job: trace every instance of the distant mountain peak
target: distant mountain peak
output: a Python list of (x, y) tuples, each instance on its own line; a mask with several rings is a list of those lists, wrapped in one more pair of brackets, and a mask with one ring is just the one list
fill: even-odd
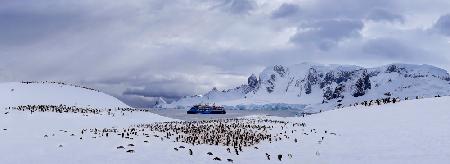
[(238, 87), (221, 92), (209, 92), (203, 97), (189, 97), (183, 98), (168, 105), (170, 107), (189, 106), (200, 102), (205, 103), (215, 103), (223, 105), (233, 106), (249, 104), (271, 104), (275, 103), (296, 104), (301, 104), (312, 110), (323, 109), (330, 109), (334, 108), (339, 104), (352, 104), (366, 100), (371, 100), (381, 98), (385, 98), (387, 95), (393, 97), (432, 97), (438, 95), (450, 95), (450, 78), (448, 72), (443, 69), (429, 65), (420, 65), (396, 63), (372, 68), (367, 68), (351, 65), (338, 65), (336, 64), (326, 65), (307, 62), (305, 63), (283, 66), (285, 65), (275, 65), (265, 68), (258, 76), (254, 74), (248, 77), (247, 83)]

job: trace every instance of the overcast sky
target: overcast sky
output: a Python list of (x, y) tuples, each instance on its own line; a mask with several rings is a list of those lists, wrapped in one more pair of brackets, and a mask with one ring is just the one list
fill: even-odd
[(407, 63), (430, 64), (449, 70), (450, 66), (450, 0), (444, 0), (132, 0), (122, 1), (100, 0), (0, 0), (0, 81), (44, 80), (63, 81), (98, 88), (121, 99), (131, 105), (145, 106), (155, 97), (161, 96), (170, 99), (175, 99), (185, 95), (201, 94), (213, 88), (224, 89), (245, 83), (248, 76), (259, 72), (268, 65), (279, 64), (285, 65), (306, 62), (313, 62), (327, 64), (352, 64), (364, 66), (374, 66), (391, 63)]

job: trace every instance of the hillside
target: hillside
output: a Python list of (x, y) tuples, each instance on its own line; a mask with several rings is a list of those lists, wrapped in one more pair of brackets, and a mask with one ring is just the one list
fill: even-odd
[(123, 108), (127, 108), (128, 106), (114, 97), (92, 89), (70, 85), (54, 83), (28, 83), (10, 82), (8, 83), (0, 83), (0, 103), (0, 107), (10, 107), (22, 105), (57, 105), (61, 104), (71, 106), (85, 107), (102, 108), (115, 108), (119, 107)]
[(185, 97), (166, 106), (169, 108), (177, 108), (189, 106), (200, 103), (214, 103), (227, 106), (232, 109), (289, 109), (293, 108), (312, 112), (333, 109), (339, 106), (347, 106), (367, 100), (371, 100), (385, 98), (389, 97), (402, 99), (407, 98), (411, 99), (422, 98), (446, 95), (450, 95), (450, 77), (447, 71), (430, 65), (393, 64), (372, 68), (365, 68), (357, 66), (347, 65), (324, 65), (308, 63), (287, 66), (277, 65), (265, 68), (258, 76), (252, 74), (248, 79), (248, 83), (232, 89), (220, 91), (215, 88), (206, 94)]
[[(303, 117), (290, 117), (286, 118), (269, 116), (249, 116), (240, 121), (232, 120), (246, 127), (256, 127), (260, 126), (273, 127), (263, 131), (271, 135), (271, 141), (267, 139), (255, 145), (245, 147), (236, 155), (233, 148), (221, 145), (193, 144), (178, 142), (170, 134), (144, 128), (136, 134), (132, 134), (133, 127), (140, 129), (142, 124), (149, 123), (163, 127), (175, 125), (179, 128), (187, 125), (192, 128), (199, 124), (208, 124), (208, 121), (192, 123), (176, 121), (143, 111), (114, 111), (115, 115), (108, 115), (72, 113), (33, 113), (4, 109), (0, 116), (0, 154), (5, 157), (1, 163), (96, 163), (172, 163), (176, 164), (193, 163), (229, 163), (225, 159), (231, 159), (236, 163), (280, 163), (276, 155), (283, 155), (282, 163), (347, 163), (351, 164), (364, 163), (428, 163), (445, 164), (450, 160), (450, 140), (450, 131), (448, 127), (450, 123), (450, 97), (443, 97), (406, 101), (394, 104), (388, 104), (377, 106), (354, 106)], [(129, 138), (119, 136), (122, 132), (131, 133)], [(220, 157), (223, 161), (213, 161), (214, 157)], [(231, 154), (226, 148), (232, 148)], [(189, 148), (194, 154), (189, 155)], [(125, 152), (133, 149), (132, 153)], [(193, 132), (198, 135), (198, 130)], [(266, 154), (270, 155), (269, 161)]]

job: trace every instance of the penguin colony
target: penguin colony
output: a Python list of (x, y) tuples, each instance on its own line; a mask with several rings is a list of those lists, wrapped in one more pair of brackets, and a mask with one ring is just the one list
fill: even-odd
[[(285, 121), (267, 119), (249, 118), (234, 118), (232, 119), (204, 120), (205, 121), (181, 121), (159, 122), (148, 124), (139, 124), (120, 129), (115, 128), (93, 129), (83, 129), (80, 133), (90, 139), (95, 139), (113, 137), (119, 137), (130, 143), (140, 144), (136, 141), (144, 140), (144, 144), (150, 141), (181, 143), (179, 146), (172, 148), (174, 152), (184, 152), (190, 156), (198, 155), (198, 153), (194, 151), (194, 147), (202, 144), (217, 146), (226, 150), (229, 154), (228, 158), (216, 156), (214, 152), (208, 152), (200, 155), (205, 155), (215, 161), (224, 161), (232, 163), (236, 161), (231, 156), (238, 156), (242, 153), (251, 149), (261, 149), (255, 145), (264, 142), (271, 144), (280, 141), (287, 141), (296, 144), (300, 144), (301, 138), (313, 134), (317, 137), (317, 144), (321, 144), (329, 136), (336, 136), (336, 133), (331, 133), (327, 130), (323, 131), (316, 129), (307, 129), (306, 123), (293, 123)], [(277, 160), (281, 161), (293, 158), (293, 153), (284, 154), (272, 154), (274, 158), (270, 158), (271, 154), (267, 153), (260, 155), (268, 160)], [(125, 153), (135, 153), (134, 144), (118, 145), (116, 149), (125, 151)]]
[[(180, 153), (185, 152), (188, 156), (200, 155), (195, 151), (194, 147), (198, 145), (213, 145), (225, 149), (230, 155), (237, 156), (250, 149), (261, 149), (256, 145), (263, 142), (268, 143), (272, 143), (280, 141), (288, 141), (294, 144), (302, 142), (302, 138), (311, 135), (317, 138), (317, 144), (322, 144), (326, 139), (337, 135), (336, 133), (328, 130), (321, 130), (309, 127), (304, 123), (294, 123), (283, 121), (267, 119), (251, 118), (235, 118), (231, 119), (226, 119), (195, 121), (182, 121), (160, 122), (145, 124), (139, 124), (124, 128), (105, 128), (101, 129), (95, 128), (87, 129), (83, 129), (78, 133), (65, 130), (58, 130), (70, 137), (75, 137), (82, 142), (89, 139), (94, 139), (118, 137), (129, 143), (124, 145), (116, 145), (112, 148), (122, 150), (126, 153), (136, 153), (135, 147), (141, 145), (135, 141), (143, 140), (144, 144), (149, 143), (149, 141), (181, 143), (172, 150)], [(81, 113), (84, 115), (104, 115), (115, 116), (119, 111), (122, 116), (127, 112), (150, 112), (147, 110), (128, 108), (105, 109), (85, 108), (62, 105), (23, 105), (25, 106), (10, 107), (6, 109), (32, 113), (37, 112), (70, 113)], [(399, 102), (400, 98), (385, 98), (353, 104), (353, 106), (361, 105), (366, 106), (379, 105)], [(260, 155), (267, 160), (276, 160), (281, 161), (295, 158), (295, 152), (283, 154), (271, 154), (266, 152)], [(237, 160), (229, 156), (226, 158), (214, 155), (216, 152), (209, 152), (201, 155), (209, 156), (213, 161), (224, 161), (232, 163)], [(51, 138), (58, 133), (43, 134), (43, 138)], [(60, 149), (64, 149), (64, 145), (60, 144), (55, 146)], [(7, 133), (8, 129), (2, 128), (3, 133)], [(320, 152), (316, 151), (315, 155), (320, 157)], [(6, 117), (10, 112), (3, 113)], [(408, 98), (403, 99), (408, 101)]]
[(83, 86), (73, 84), (69, 84), (64, 82), (48, 81), (23, 81), (20, 83), (25, 84), (52, 84), (65, 85), (75, 87), (77, 88), (81, 88), (93, 91), (100, 92), (100, 91), (95, 89)]
[(150, 112), (147, 110), (142, 109), (126, 108), (102, 109), (85, 107), (81, 107), (62, 105), (21, 105), (23, 106), (11, 107), (6, 108), (9, 110), (15, 110), (20, 111), (29, 112), (32, 114), (36, 112), (41, 112), (62, 113), (80, 113), (86, 115), (90, 114), (97, 115), (95, 114), (102, 115), (106, 115), (115, 116), (119, 111), (123, 116), (126, 112), (130, 112), (130, 113), (138, 111), (141, 112)]
[[(410, 98), (408, 97), (401, 98), (399, 97), (385, 97), (387, 98), (382, 98), (378, 99), (370, 100), (363, 101), (359, 103), (350, 104), (346, 106), (342, 104), (339, 104), (335, 107), (337, 107), (337, 109), (354, 106), (360, 106), (358, 105), (367, 106), (381, 105), (388, 104), (393, 104), (398, 103), (403, 100), (410, 100)], [(425, 97), (417, 96), (416, 96), (413, 98), (417, 99), (421, 99)], [(439, 95), (437, 95), (433, 97), (442, 97)], [(327, 102), (323, 100), (322, 104)], [(342, 100), (338, 100), (338, 102), (342, 102)], [(387, 93), (386, 93), (385, 95), (391, 95)]]

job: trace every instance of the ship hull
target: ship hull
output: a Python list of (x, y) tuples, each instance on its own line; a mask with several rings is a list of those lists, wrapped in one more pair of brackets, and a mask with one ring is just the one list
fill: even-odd
[(187, 114), (226, 114), (226, 111), (187, 111)]
[(226, 114), (226, 112), (223, 108), (223, 107), (200, 106), (193, 106), (188, 112), (187, 110), (187, 114)]

